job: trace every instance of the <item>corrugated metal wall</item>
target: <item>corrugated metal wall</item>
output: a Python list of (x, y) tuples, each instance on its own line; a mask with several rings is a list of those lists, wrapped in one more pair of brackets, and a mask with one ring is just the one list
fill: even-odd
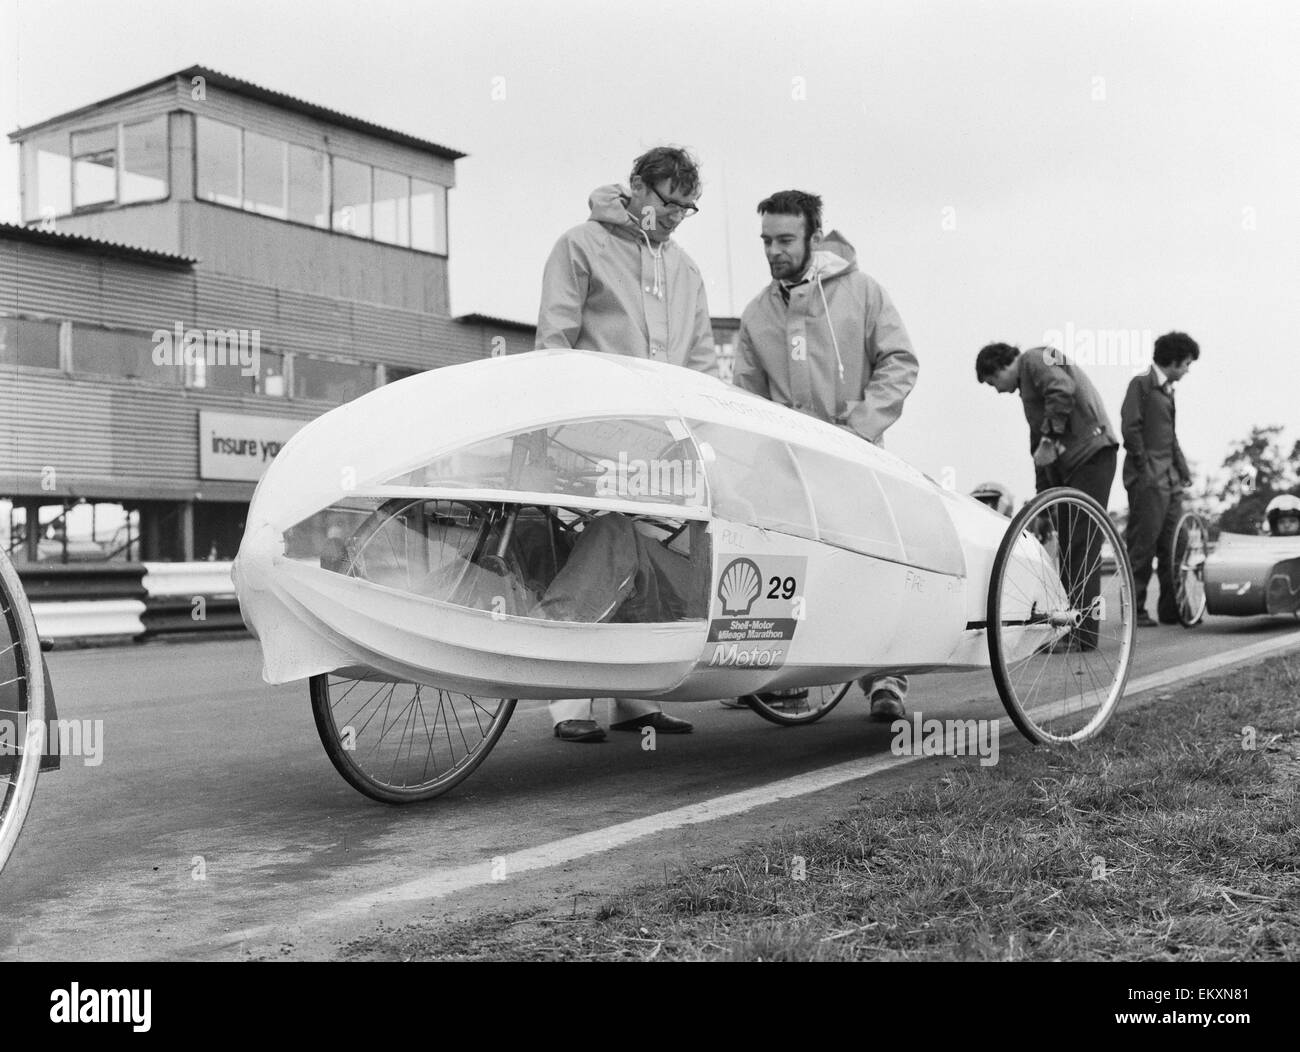
[[(337, 355), (366, 362), (427, 369), (481, 357), (491, 349), (482, 327), (461, 325), (448, 318), (376, 304), (341, 301), (187, 268), (156, 266), (96, 255), (77, 249), (0, 240), (0, 305), (5, 311), (72, 321), (75, 348), (95, 337), (77, 326), (114, 325), (146, 333), (175, 327), (260, 329), (263, 351)], [(328, 408), (321, 404), (216, 390), (193, 390), (132, 380), (7, 367), (0, 370), (0, 495), (189, 498), (200, 488), (208, 499), (248, 499), (252, 485), (198, 480), (198, 409), (307, 420)], [(53, 467), (53, 488), (42, 487), (42, 470)]]

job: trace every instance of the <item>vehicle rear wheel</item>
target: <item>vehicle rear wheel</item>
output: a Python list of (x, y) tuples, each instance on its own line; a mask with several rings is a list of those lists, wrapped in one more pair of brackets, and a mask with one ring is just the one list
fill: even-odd
[[(987, 631), (992, 673), (1005, 707), (1019, 730), (1033, 741), (1046, 744), (1075, 743), (1099, 734), (1121, 699), (1129, 675), (1136, 637), (1134, 584), (1125, 546), (1104, 508), (1086, 494), (1066, 487), (1042, 492), (1022, 508), (1009, 525), (994, 562), (988, 596)], [(1061, 541), (1059, 561), (1050, 558), (1029, 529), (1040, 515), (1047, 515)], [(1111, 544), (1116, 564), (1115, 574), (1103, 581), (1103, 542)]]
[(17, 573), (4, 552), (0, 550), (0, 717), (7, 733), (0, 737), (0, 860), (1, 870), (14, 848), (32, 801), (44, 751), (47, 683), (36, 624)]
[(812, 723), (827, 715), (847, 693), (853, 684), (849, 683), (826, 685), (799, 689), (803, 697), (792, 691), (782, 691), (766, 694), (752, 694), (741, 697), (756, 713), (773, 723), (784, 726), (796, 726)]
[(482, 698), (419, 684), (376, 678), (360, 679), (337, 673), (315, 675), (310, 680), (310, 696), (317, 729), (330, 761), (349, 784), (370, 798), (393, 805), (430, 800), (458, 785), (479, 766), (503, 734), (516, 705), (516, 699)]
[(1185, 627), (1194, 627), (1203, 619), (1207, 604), (1204, 570), (1208, 549), (1208, 530), (1203, 519), (1193, 512), (1186, 512), (1179, 519), (1173, 539), (1173, 561), (1176, 598), (1180, 623)]

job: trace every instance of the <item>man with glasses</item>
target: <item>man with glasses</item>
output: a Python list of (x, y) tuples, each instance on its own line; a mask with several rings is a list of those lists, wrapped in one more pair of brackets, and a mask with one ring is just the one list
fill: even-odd
[[(698, 212), (697, 200), (701, 189), (697, 162), (685, 149), (661, 145), (634, 159), (628, 187), (607, 184), (591, 192), (589, 220), (560, 236), (545, 267), (535, 347), (581, 349), (646, 358), (717, 375), (718, 367), (704, 285), (698, 267), (670, 237), (682, 222)], [(611, 729), (636, 731), (648, 725), (660, 733), (687, 733), (693, 728), (688, 721), (666, 715), (656, 703), (634, 699), (616, 699)], [(606, 733), (591, 716), (592, 699), (567, 699), (550, 705), (556, 736), (565, 741), (592, 742), (603, 740)]]

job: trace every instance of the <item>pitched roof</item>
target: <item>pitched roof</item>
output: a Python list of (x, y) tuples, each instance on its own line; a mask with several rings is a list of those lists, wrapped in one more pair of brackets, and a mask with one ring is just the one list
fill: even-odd
[(182, 78), (188, 83), (194, 77), (203, 77), (207, 84), (286, 109), (302, 113), (333, 124), (397, 143), (453, 161), (467, 156), (463, 152), (315, 104), (200, 65), (195, 65), (112, 96), (16, 130), (9, 135), (10, 141), (17, 141), (47, 126), (97, 109)]
[(29, 226), (0, 222), (0, 241), (4, 240), (53, 245), (57, 247), (90, 254), (120, 258), (157, 265), (189, 268), (199, 261), (195, 258), (147, 248), (108, 241), (84, 235), (47, 230), (37, 226)]
[(536, 324), (517, 321), (479, 313), (470, 313), (458, 316), (453, 320), (465, 324), (478, 324), (489, 325), (521, 332), (536, 333)]

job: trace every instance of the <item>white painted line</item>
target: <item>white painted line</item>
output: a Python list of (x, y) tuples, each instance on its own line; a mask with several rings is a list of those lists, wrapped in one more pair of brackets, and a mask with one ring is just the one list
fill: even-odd
[(1300, 631), (1295, 631), (1186, 664), (1144, 676), (1130, 682), (1126, 687), (1125, 700), (1134, 695), (1172, 685), (1178, 682), (1196, 678), (1231, 665), (1300, 646)]
[[(381, 906), (435, 900), (467, 889), (494, 884), (494, 869), (507, 880), (525, 872), (551, 868), (623, 846), (641, 838), (677, 828), (739, 814), (776, 801), (805, 795), (928, 758), (914, 755), (883, 755), (836, 765), (731, 794), (515, 852), (470, 865), (441, 870), (401, 884), (358, 895), (304, 917), (298, 924), (311, 926), (341, 921)], [(1127, 685), (1126, 698), (1273, 652), (1300, 647), (1300, 630), (1134, 680)], [(262, 938), (279, 929), (266, 925), (229, 934), (224, 942), (233, 943)], [(998, 732), (1014, 730), (1009, 719), (1001, 720)]]

